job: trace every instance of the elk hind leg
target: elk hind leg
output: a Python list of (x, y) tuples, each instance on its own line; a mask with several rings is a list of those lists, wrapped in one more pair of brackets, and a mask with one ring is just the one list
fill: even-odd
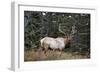
[(47, 56), (48, 56), (47, 53), (48, 49), (48, 45), (45, 46), (44, 54)]

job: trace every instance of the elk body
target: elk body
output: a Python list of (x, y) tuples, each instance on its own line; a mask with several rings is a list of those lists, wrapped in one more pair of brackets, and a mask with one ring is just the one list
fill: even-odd
[(65, 48), (66, 44), (67, 46), (70, 41), (70, 39), (66, 37), (66, 38), (59, 37), (57, 38), (47, 37), (43, 37), (45, 38), (41, 39), (40, 44), (41, 42), (41, 48), (44, 49), (45, 53), (49, 48), (53, 50), (59, 50), (61, 51)]

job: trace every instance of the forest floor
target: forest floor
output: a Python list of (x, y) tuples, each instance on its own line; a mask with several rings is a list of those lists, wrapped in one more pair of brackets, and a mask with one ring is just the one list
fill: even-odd
[(77, 59), (87, 59), (88, 58), (87, 55), (83, 55), (77, 52), (64, 52), (63, 50), (62, 54), (60, 51), (52, 51), (50, 50), (46, 52), (46, 53), (45, 55), (44, 51), (37, 51), (33, 49), (32, 50), (24, 51), (24, 61), (27, 61), (25, 62), (30, 61), (38, 61), (51, 60), (64, 60)]

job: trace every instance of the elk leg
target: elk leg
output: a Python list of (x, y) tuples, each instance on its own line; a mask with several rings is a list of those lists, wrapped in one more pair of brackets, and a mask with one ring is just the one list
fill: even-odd
[(62, 53), (62, 49), (60, 49), (60, 53), (59, 57), (61, 57)]
[(55, 49), (53, 49), (53, 57), (54, 55)]
[(48, 50), (46, 48), (44, 51), (45, 56), (48, 56), (47, 53)]
[(47, 57), (48, 45), (45, 45), (44, 49), (44, 53)]

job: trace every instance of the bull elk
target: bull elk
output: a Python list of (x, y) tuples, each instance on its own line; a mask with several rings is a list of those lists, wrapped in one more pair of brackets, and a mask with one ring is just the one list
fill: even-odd
[(60, 51), (64, 50), (64, 49), (67, 44), (68, 46), (70, 42), (70, 38), (66, 37), (64, 38), (60, 37), (56, 38), (48, 37), (43, 37), (45, 38), (41, 39), (40, 44), (41, 42), (41, 48), (44, 49), (45, 53), (46, 53), (46, 52), (49, 48), (53, 50), (53, 51), (56, 50), (60, 50)]
[[(70, 45), (69, 42), (70, 44), (73, 36), (71, 35), (75, 33), (74, 31), (75, 27), (76, 26), (72, 26), (72, 31), (70, 35), (68, 36), (69, 35), (66, 36), (66, 33), (61, 30), (60, 25), (59, 28), (59, 32), (63, 33), (65, 36), (65, 37), (59, 37), (55, 38), (49, 37), (44, 37), (44, 38), (40, 40), (42, 50), (43, 48), (45, 52), (46, 54), (46, 52), (49, 48), (53, 50), (60, 50), (62, 54), (62, 49), (63, 51), (65, 47)], [(61, 55), (61, 54), (60, 53), (60, 55)]]

